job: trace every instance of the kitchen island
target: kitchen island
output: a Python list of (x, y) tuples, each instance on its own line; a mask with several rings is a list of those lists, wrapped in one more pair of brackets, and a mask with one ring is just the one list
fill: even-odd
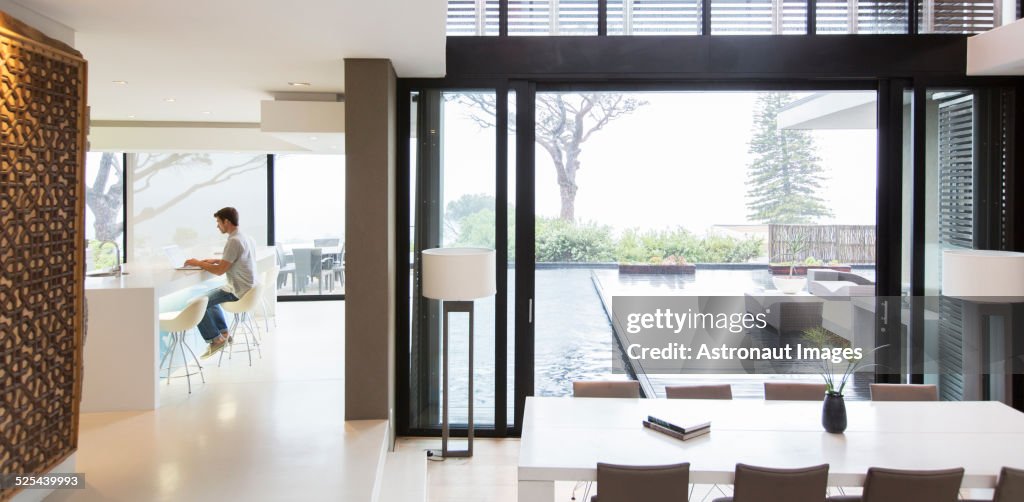
[[(199, 270), (175, 270), (166, 264), (131, 263), (124, 266), (125, 275), (104, 277), (85, 277), (88, 324), (84, 345), (83, 384), (81, 411), (85, 413), (153, 409), (159, 407), (159, 368), (163, 335), (159, 330), (159, 313), (180, 310), (190, 299), (225, 285), (224, 277)], [(257, 281), (263, 272), (274, 265), (274, 248), (260, 247), (257, 251)], [(271, 287), (265, 291), (268, 315), (272, 316), (277, 292)], [(198, 355), (205, 349), (190, 342)]]

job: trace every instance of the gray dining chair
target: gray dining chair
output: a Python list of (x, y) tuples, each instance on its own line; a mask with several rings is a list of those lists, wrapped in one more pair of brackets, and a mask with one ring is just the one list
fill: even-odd
[(870, 384), (871, 401), (938, 401), (937, 385), (897, 384)]
[(339, 246), (340, 242), (340, 238), (328, 238), (324, 239), (314, 239), (313, 243), (314, 247), (322, 248), (325, 247), (332, 247)]
[(597, 463), (597, 486), (598, 494), (591, 498), (591, 502), (638, 502), (645, 501), (688, 502), (689, 463), (649, 466), (638, 466)]
[(740, 463), (736, 465), (734, 483), (734, 496), (717, 498), (713, 502), (823, 502), (826, 495), (829, 465), (825, 464), (810, 467), (786, 469), (762, 467)]
[[(639, 382), (635, 381), (573, 381), (573, 396), (585, 398), (640, 398)], [(572, 491), (572, 498), (575, 499), (575, 494), (583, 482), (577, 482)], [(590, 490), (590, 483), (585, 483), (587, 488), (586, 491)]]
[(845, 495), (829, 497), (828, 502), (914, 502), (918, 501), (939, 502), (957, 502), (964, 472), (963, 468), (924, 471), (918, 470), (904, 470), (880, 468), (872, 468), (868, 469), (862, 496)]
[(764, 388), (765, 400), (790, 400), (813, 401), (821, 401), (824, 399), (826, 387), (824, 383), (772, 382), (765, 381)]
[(730, 384), (709, 384), (705, 385), (687, 385), (665, 386), (667, 399), (707, 399), (730, 400), (733, 398), (732, 392)]
[(640, 398), (640, 393), (639, 382), (635, 381), (573, 381), (573, 397), (604, 398)]
[(295, 269), (293, 285), (296, 293), (305, 292), (307, 286), (313, 279), (317, 279), (318, 290), (319, 294), (323, 294), (323, 289), (324, 273), (322, 259), (322, 250), (318, 248), (297, 248), (293, 250)]
[(285, 286), (288, 276), (292, 276), (293, 288), (295, 279), (294, 275), (295, 271), (295, 264), (292, 262), (288, 262), (286, 254), (283, 247), (280, 243), (276, 243), (275, 248), (276, 262), (279, 270), (276, 280), (276, 289), (280, 289)]
[(963, 502), (1017, 502), (1024, 501), (1024, 470), (1011, 468), (1007, 467), (1003, 467), (1000, 474), (992, 501), (977, 499), (967, 500)]

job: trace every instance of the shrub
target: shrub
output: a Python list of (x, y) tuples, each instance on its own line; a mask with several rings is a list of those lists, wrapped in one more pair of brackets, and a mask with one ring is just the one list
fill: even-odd
[(756, 257), (761, 253), (762, 240), (757, 238), (741, 239), (710, 234), (703, 238), (699, 238), (684, 228), (665, 230), (652, 230), (626, 229), (619, 241), (616, 252), (616, 259), (622, 263), (637, 263), (662, 262), (670, 257), (685, 257), (685, 263), (742, 263)]
[(615, 255), (615, 247), (609, 226), (588, 222), (577, 224), (557, 219), (537, 217), (535, 235), (537, 262), (611, 262)]

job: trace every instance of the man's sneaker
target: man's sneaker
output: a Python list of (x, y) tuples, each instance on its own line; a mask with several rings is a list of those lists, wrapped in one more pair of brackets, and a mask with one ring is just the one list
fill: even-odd
[(228, 341), (224, 341), (219, 344), (209, 343), (207, 351), (200, 357), (203, 359), (207, 359), (215, 354), (221, 350), (227, 345)]

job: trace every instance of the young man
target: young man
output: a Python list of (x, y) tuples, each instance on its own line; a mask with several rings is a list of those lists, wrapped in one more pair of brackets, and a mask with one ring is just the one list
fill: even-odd
[(225, 346), (229, 339), (228, 327), (220, 303), (237, 301), (255, 285), (255, 246), (251, 239), (238, 230), (239, 218), (237, 210), (232, 207), (225, 207), (214, 213), (218, 230), (228, 236), (221, 259), (188, 259), (185, 264), (199, 267), (208, 272), (218, 275), (226, 275), (227, 286), (207, 294), (209, 301), (207, 311), (198, 326), (200, 332), (209, 345), (203, 357), (208, 358)]

